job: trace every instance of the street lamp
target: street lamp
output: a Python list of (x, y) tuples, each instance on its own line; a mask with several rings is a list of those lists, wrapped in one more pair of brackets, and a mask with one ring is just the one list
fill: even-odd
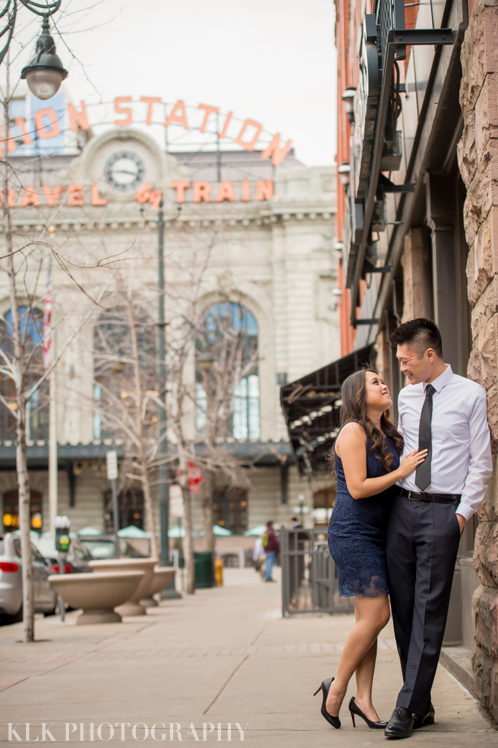
[(55, 95), (59, 89), (62, 82), (68, 75), (56, 53), (55, 43), (50, 33), (48, 15), (45, 15), (42, 24), (42, 32), (36, 43), (35, 55), (28, 65), (21, 71), (21, 79), (26, 79), (29, 88), (35, 97), (43, 100), (48, 99)]
[(354, 100), (356, 89), (354, 86), (348, 86), (342, 95), (342, 99), (344, 103), (347, 116), (350, 124), (354, 123)]
[(208, 373), (212, 370), (214, 363), (214, 359), (212, 355), (208, 352), (204, 352), (197, 358), (197, 363), (200, 369), (206, 373)]
[(349, 162), (343, 162), (337, 171), (340, 177), (341, 182), (345, 190), (350, 182), (350, 174), (351, 168)]
[(43, 17), (41, 36), (37, 39), (35, 55), (29, 64), (22, 70), (21, 78), (26, 80), (31, 91), (37, 98), (44, 99), (51, 98), (59, 89), (62, 82), (68, 75), (56, 53), (55, 44), (49, 30), (49, 17), (59, 10), (62, 0), (47, 0), (43, 3), (32, 0), (4, 0), (4, 6), (0, 13), (0, 19), (6, 19), (5, 24), (0, 30), (0, 38), (6, 36), (6, 42), (0, 52), (0, 65), (3, 61), (9, 48), (14, 31), (19, 3), (35, 14)]

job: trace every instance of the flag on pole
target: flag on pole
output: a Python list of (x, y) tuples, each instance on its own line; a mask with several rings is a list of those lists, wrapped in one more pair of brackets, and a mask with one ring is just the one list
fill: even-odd
[(46, 294), (44, 304), (43, 333), (43, 361), (45, 369), (49, 369), (52, 363), (52, 329), (51, 325), (52, 305), (52, 263), (50, 258), (48, 270)]

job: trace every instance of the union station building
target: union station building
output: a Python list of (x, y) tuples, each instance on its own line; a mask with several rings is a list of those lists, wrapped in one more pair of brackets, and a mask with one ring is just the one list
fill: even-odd
[[(210, 244), (211, 252), (199, 300), (206, 312), (221, 301), (220, 283), (224, 283), (223, 299), (242, 307), (250, 322), (252, 341), (258, 350), (257, 364), (248, 380), (227, 441), (246, 469), (241, 486), (220, 486), (215, 495), (215, 520), (236, 534), (270, 519), (286, 524), (299, 506), (307, 524), (326, 524), (334, 490), (331, 474), (307, 481), (300, 478), (280, 405), (280, 388), (340, 357), (335, 219), (336, 179), (334, 166), (308, 167), (299, 162), (289, 142), (265, 133), (255, 120), (237, 121), (231, 113), (221, 116), (215, 107), (199, 106), (193, 116), (181, 101), (169, 106), (147, 99), (129, 105), (129, 99), (116, 99), (112, 119), (105, 127), (90, 126), (91, 108), (73, 105), (62, 93), (46, 103), (29, 96), (15, 100), (8, 152), (13, 174), (10, 196), (15, 247), (31, 247), (22, 286), (26, 291), (20, 307), (28, 310), (28, 294), (36, 307), (24, 325), (24, 335), (40, 348), (50, 251), (43, 247), (52, 246), (53, 355), (63, 354), (56, 371), (55, 391), (58, 451), (58, 513), (69, 516), (74, 531), (89, 526), (104, 531), (112, 529), (110, 484), (106, 476), (106, 451), (117, 449), (121, 465), (126, 456), (124, 443), (103, 428), (99, 414), (99, 388), (95, 373), (95, 330), (105, 305), (112, 301), (117, 282), (144, 289), (158, 287), (158, 200), (164, 199), (166, 290), (173, 287), (193, 256), (193, 245)], [(28, 448), (33, 530), (49, 530), (48, 486), (49, 428), (48, 387), (46, 383), (29, 405)], [(6, 407), (2, 407), (0, 442), (1, 501), (4, 532), (18, 526), (14, 423)], [(120, 524), (145, 527), (143, 496), (138, 482), (120, 493)], [(10, 311), (8, 277), (0, 275), (0, 310), (8, 327)], [(152, 105), (164, 107), (169, 120), (160, 146)], [(195, 530), (201, 529), (200, 496), (194, 495)], [(135, 117), (127, 107), (143, 106), (141, 122)], [(149, 316), (157, 316), (157, 296), (151, 297)], [(166, 322), (174, 312), (166, 294)], [(8, 400), (11, 386), (5, 380), (3, 394)], [(223, 241), (211, 240), (222, 226)]]

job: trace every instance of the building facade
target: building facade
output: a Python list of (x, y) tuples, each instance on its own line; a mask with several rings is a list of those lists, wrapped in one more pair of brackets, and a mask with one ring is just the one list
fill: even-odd
[[(455, 372), (481, 383), (487, 391), (490, 427), (494, 443), (496, 468), (498, 379), (497, 312), (498, 253), (496, 173), (498, 163), (496, 105), (498, 10), (487, 2), (447, 1), (416, 4), (385, 0), (358, 2), (337, 0), (336, 42), (339, 56), (338, 138), (338, 169), (343, 179), (338, 185), (338, 238), (342, 252), (339, 274), (344, 291), (341, 307), (342, 354), (374, 347), (378, 368), (392, 389), (395, 400), (402, 385), (390, 335), (396, 326), (407, 319), (423, 316), (433, 319), (442, 331), (444, 357)], [(495, 477), (479, 513), (467, 525), (461, 540), (442, 661), (476, 694), (482, 706), (498, 721), (498, 495)], [(452, 657), (450, 645), (464, 646), (464, 655)]]
[[(331, 477), (313, 488), (299, 480), (278, 403), (279, 386), (339, 356), (339, 339), (335, 251), (335, 167), (305, 167), (287, 150), (276, 167), (243, 133), (225, 150), (200, 148), (167, 152), (142, 128), (117, 125), (96, 135), (82, 125), (82, 106), (77, 110), (62, 99), (56, 103), (62, 111), (52, 117), (50, 100), (33, 125), (41, 139), (30, 144), (17, 137), (10, 157), (15, 176), (10, 196), (15, 248), (32, 244), (39, 248), (27, 262), (20, 308), (28, 310), (28, 294), (36, 310), (26, 315), (25, 330), (41, 364), (41, 337), (49, 253), (42, 248), (49, 242), (60, 261), (52, 260), (52, 318), (54, 355), (63, 352), (56, 373), (58, 456), (58, 513), (69, 516), (74, 531), (90, 525), (101, 531), (110, 528), (110, 488), (105, 469), (105, 452), (116, 447), (123, 462), (125, 446), (104, 430), (99, 414), (99, 383), (95, 372), (96, 330), (105, 308), (112, 307), (119, 284), (151, 294), (146, 311), (154, 320), (157, 314), (158, 212), (160, 195), (164, 201), (165, 230), (166, 322), (176, 313), (167, 290), (185, 284), (186, 273), (193, 273), (203, 247), (210, 245), (209, 261), (200, 285), (199, 303), (205, 311), (228, 301), (241, 306), (249, 316), (258, 352), (257, 373), (253, 375), (247, 392), (229, 441), (232, 449), (248, 467), (242, 486), (220, 486), (215, 503), (215, 519), (237, 533), (267, 521), (285, 522), (303, 505), (310, 523), (313, 517), (313, 493), (331, 486)], [(48, 530), (48, 385), (44, 386), (31, 406), (28, 433), (28, 453), (34, 529)], [(17, 527), (17, 496), (13, 420), (3, 407), (0, 452), (2, 517), (5, 531)], [(143, 498), (138, 486), (121, 497), (121, 524), (144, 524)], [(0, 309), (7, 326), (10, 312), (8, 278), (0, 277)], [(56, 128), (71, 136), (51, 147), (48, 134)], [(20, 117), (35, 117), (27, 100), (17, 104)], [(195, 529), (201, 529), (200, 494), (195, 497)], [(9, 398), (9, 382), (4, 381), (4, 395)], [(192, 359), (190, 376), (195, 377), (195, 363)]]

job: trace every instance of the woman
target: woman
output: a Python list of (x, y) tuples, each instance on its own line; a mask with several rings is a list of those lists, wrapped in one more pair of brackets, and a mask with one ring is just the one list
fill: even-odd
[(362, 717), (371, 728), (384, 728), (387, 723), (381, 722), (372, 702), (372, 687), (377, 649), (377, 636), (389, 621), (389, 610), (385, 539), (392, 487), (398, 480), (411, 474), (426, 457), (427, 451), (410, 453), (400, 462), (399, 457), (403, 448), (403, 439), (388, 418), (392, 402), (388, 388), (373, 369), (359, 371), (348, 377), (342, 385), (341, 430), (334, 444), (337, 496), (328, 531), (329, 548), (337, 567), (341, 596), (354, 596), (356, 622), (346, 642), (335, 679), (327, 677), (316, 692), (323, 691), (321, 713), (332, 726), (340, 728), (339, 711), (352, 675), (356, 673), (357, 692), (348, 705), (355, 726), (355, 715)]

